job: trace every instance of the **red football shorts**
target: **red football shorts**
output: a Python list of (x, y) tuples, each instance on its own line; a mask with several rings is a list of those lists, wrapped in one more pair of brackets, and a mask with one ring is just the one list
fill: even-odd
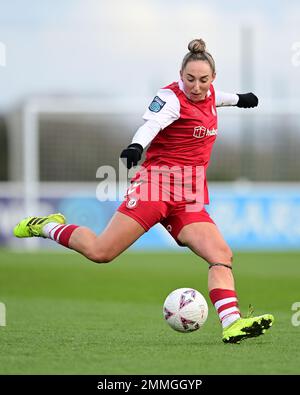
[(133, 182), (127, 191), (124, 202), (119, 206), (118, 211), (134, 219), (147, 231), (153, 226), (158, 223), (162, 224), (176, 241), (178, 245), (183, 246), (177, 238), (177, 237), (182, 228), (186, 225), (197, 222), (204, 222), (215, 223), (213, 221), (205, 209), (203, 204), (200, 205), (192, 201), (180, 200), (182, 201), (175, 201), (172, 194), (171, 199), (163, 200), (155, 200), (147, 199), (145, 200), (141, 198), (141, 189), (148, 183)]

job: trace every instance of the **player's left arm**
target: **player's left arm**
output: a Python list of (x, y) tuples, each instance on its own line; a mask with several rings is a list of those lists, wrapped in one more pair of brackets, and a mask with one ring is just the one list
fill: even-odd
[(242, 108), (252, 108), (258, 106), (258, 99), (256, 95), (251, 92), (243, 94), (237, 94), (227, 93), (220, 91), (215, 91), (215, 95), (216, 107), (229, 106), (236, 106)]

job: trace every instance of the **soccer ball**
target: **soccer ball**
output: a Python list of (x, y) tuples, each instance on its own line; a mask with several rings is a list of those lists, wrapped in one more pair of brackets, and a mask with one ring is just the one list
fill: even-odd
[(208, 306), (206, 300), (200, 292), (191, 288), (181, 288), (175, 290), (168, 295), (163, 306), (163, 314), (166, 321), (174, 330), (181, 332), (191, 332), (197, 330), (202, 327), (206, 320), (208, 315)]

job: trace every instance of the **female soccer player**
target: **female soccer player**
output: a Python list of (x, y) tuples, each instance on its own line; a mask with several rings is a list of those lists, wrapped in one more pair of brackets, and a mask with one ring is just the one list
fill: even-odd
[[(206, 51), (206, 45), (202, 39), (197, 39), (190, 42), (188, 46), (189, 51), (184, 57), (180, 72), (180, 80), (159, 90), (143, 117), (146, 122), (137, 130), (130, 145), (120, 154), (127, 162), (128, 169), (137, 164), (141, 157), (143, 150), (150, 144), (142, 170), (134, 178), (125, 199), (103, 232), (98, 236), (87, 228), (70, 224), (66, 225), (63, 214), (53, 214), (46, 217), (31, 217), (23, 219), (14, 229), (14, 236), (19, 237), (46, 237), (80, 253), (92, 261), (99, 263), (110, 262), (124, 251), (155, 224), (160, 223), (167, 229), (178, 244), (189, 248), (209, 264), (208, 285), (210, 298), (218, 313), (223, 329), (222, 340), (226, 343), (237, 343), (246, 338), (262, 335), (273, 324), (274, 316), (267, 314), (255, 317), (241, 318), (232, 271), (232, 252), (215, 224), (203, 206), (209, 203), (208, 193), (205, 174), (217, 133), (217, 106), (235, 106), (245, 108), (257, 107), (258, 99), (253, 93), (231, 94), (215, 91), (212, 83), (216, 76), (215, 63), (210, 53)], [(182, 195), (182, 183), (186, 187)], [(166, 176), (170, 183), (165, 183)], [(191, 193), (196, 188), (196, 193)]]

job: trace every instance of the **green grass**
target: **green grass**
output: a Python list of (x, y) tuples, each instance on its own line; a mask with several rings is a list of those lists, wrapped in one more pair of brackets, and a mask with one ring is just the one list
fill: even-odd
[[(300, 326), (294, 327), (291, 323), (292, 312), (291, 307), (294, 302), (300, 301), (300, 253), (239, 253), (235, 255), (235, 275), (241, 310), (246, 313), (249, 302), (255, 306), (255, 313), (273, 313), (277, 322), (264, 336), (243, 341), (240, 345), (223, 344), (221, 340), (221, 330), (215, 311), (208, 298), (207, 287), (207, 265), (193, 254), (137, 253), (126, 253), (111, 264), (97, 266), (74, 253), (43, 253), (35, 254), (0, 251), (0, 301), (5, 303), (7, 311), (7, 327), (0, 327), (0, 373), (5, 374), (211, 374), (300, 374)], [(204, 294), (209, 304), (209, 318), (201, 330), (186, 334), (178, 333), (169, 328), (162, 318), (162, 304), (168, 293), (178, 287), (194, 287)]]

